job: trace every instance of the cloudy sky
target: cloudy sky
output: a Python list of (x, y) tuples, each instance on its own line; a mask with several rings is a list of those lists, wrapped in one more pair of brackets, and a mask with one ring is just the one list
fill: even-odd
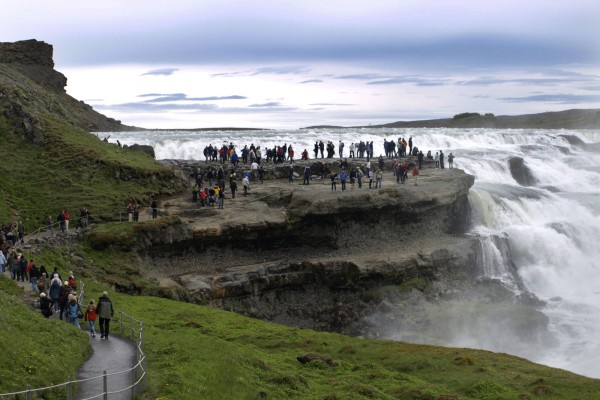
[(0, 16), (0, 41), (9, 42), (34, 38), (54, 45), (55, 68), (68, 76), (67, 92), (107, 115), (128, 124), (150, 128), (251, 127), (294, 128), (316, 124), (365, 125), (398, 121), (449, 117), (462, 111), (509, 115), (580, 108), (600, 108), (600, 0), (371, 0), (367, 1), (313, 0), (170, 0), (111, 0), (74, 2), (70, 0), (3, 0)]

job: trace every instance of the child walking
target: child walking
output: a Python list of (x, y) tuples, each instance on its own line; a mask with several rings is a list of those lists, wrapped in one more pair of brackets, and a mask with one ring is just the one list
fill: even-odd
[(89, 304), (86, 309), (85, 314), (85, 320), (89, 322), (88, 323), (90, 328), (90, 334), (92, 337), (96, 337), (95, 324), (97, 318), (96, 311), (96, 306), (94, 300), (90, 300)]

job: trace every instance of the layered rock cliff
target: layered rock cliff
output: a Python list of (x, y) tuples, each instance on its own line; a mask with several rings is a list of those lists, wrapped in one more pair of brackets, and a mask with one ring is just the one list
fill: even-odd
[[(389, 295), (402, 296), (417, 290), (430, 300), (443, 297), (451, 298), (486, 297), (496, 300), (511, 296), (499, 285), (480, 279), (481, 244), (477, 238), (465, 236), (470, 210), (467, 196), (474, 179), (460, 170), (423, 169), (419, 184), (397, 184), (387, 164), (383, 189), (369, 189), (367, 183), (344, 192), (332, 191), (328, 180), (313, 179), (310, 185), (302, 185), (300, 179), (289, 185), (277, 167), (269, 167), (265, 183), (252, 182), (249, 197), (236, 194), (236, 199), (227, 198), (224, 209), (196, 206), (187, 198), (172, 199), (163, 205), (165, 212), (173, 217), (141, 225), (136, 230), (136, 247), (149, 277), (158, 279), (162, 285), (183, 289), (191, 301), (218, 306), (263, 319), (292, 325), (353, 334), (377, 335), (376, 327), (370, 325), (364, 317), (380, 311)], [(324, 166), (313, 162), (313, 167), (317, 172)]]
[(36, 94), (29, 94), (24, 80), (29, 79), (51, 94), (51, 99), (48, 95), (40, 106), (62, 120), (74, 126), (90, 131), (117, 131), (134, 129), (114, 119), (105, 116), (93, 110), (91, 106), (68, 95), (65, 90), (67, 79), (62, 73), (54, 70), (53, 51), (53, 46), (44, 42), (32, 39), (10, 43), (0, 43), (0, 109), (7, 109), (4, 114), (15, 120), (15, 124), (26, 131), (32, 137), (36, 136), (35, 130), (40, 130), (39, 126), (40, 122), (35, 113), (31, 113), (30, 106), (33, 100), (30, 96), (36, 96)]

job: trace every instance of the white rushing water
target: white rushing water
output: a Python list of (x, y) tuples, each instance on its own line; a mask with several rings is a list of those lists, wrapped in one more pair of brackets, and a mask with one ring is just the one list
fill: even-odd
[[(554, 344), (535, 354), (521, 351), (527, 344), (512, 347), (498, 347), (475, 338), (446, 344), (485, 348), (525, 356), (535, 361), (593, 377), (600, 376), (600, 153), (585, 150), (584, 146), (571, 145), (565, 136), (575, 137), (584, 143), (600, 143), (600, 131), (455, 129), (329, 129), (226, 132), (183, 132), (167, 131), (100, 133), (101, 138), (110, 135), (110, 143), (118, 140), (123, 144), (145, 144), (153, 146), (158, 159), (172, 159), (203, 160), (204, 146), (233, 142), (239, 148), (253, 143), (263, 148), (286, 144), (293, 144), (297, 158), (306, 147), (311, 157), (315, 140), (331, 141), (337, 146), (339, 140), (344, 141), (346, 156), (350, 142), (374, 141), (376, 157), (383, 152), (383, 139), (396, 140), (400, 137), (413, 137), (414, 144), (425, 152), (443, 150), (447, 156), (451, 151), (455, 156), (455, 166), (477, 177), (469, 197), (474, 214), (472, 233), (481, 237), (484, 252), (482, 269), (488, 277), (498, 278), (511, 287), (506, 271), (505, 251), (496, 248), (490, 239), (493, 234), (508, 238), (512, 259), (526, 288), (547, 304), (540, 309), (549, 319), (551, 332), (556, 340)], [(526, 188), (519, 185), (511, 175), (507, 161), (512, 157), (522, 157), (536, 184)]]

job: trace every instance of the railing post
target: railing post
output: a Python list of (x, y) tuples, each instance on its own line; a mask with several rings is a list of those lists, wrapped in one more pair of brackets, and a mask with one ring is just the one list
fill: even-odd
[(121, 317), (120, 318), (120, 335), (122, 336), (124, 332), (124, 327), (123, 323), (124, 317), (124, 313), (121, 309), (120, 313)]
[(67, 400), (73, 400), (72, 385), (71, 378), (72, 377), (68, 376), (67, 389)]
[(134, 341), (135, 341), (135, 333), (134, 320), (133, 316), (130, 316), (131, 328), (131, 340)]
[(131, 369), (131, 374), (130, 379), (131, 377), (131, 400), (134, 400), (135, 394), (135, 388), (136, 376), (135, 372), (136, 368), (135, 367)]
[(31, 400), (31, 390), (30, 385), (27, 385), (26, 389), (27, 391), (26, 396), (26, 400)]
[(107, 377), (107, 373), (105, 369), (103, 372), (103, 398), (104, 400), (108, 400), (108, 390)]

